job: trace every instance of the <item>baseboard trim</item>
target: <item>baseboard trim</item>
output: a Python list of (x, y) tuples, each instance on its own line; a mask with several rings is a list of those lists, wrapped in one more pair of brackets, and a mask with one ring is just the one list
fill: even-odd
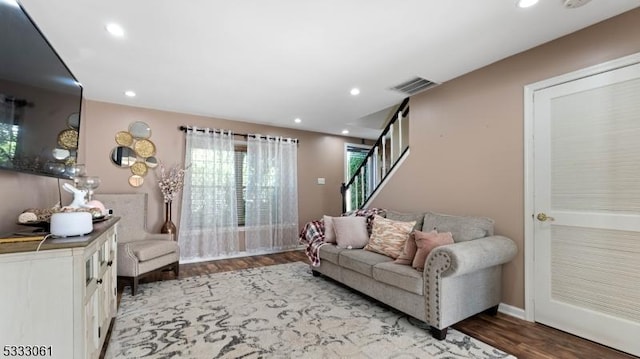
[(183, 259), (180, 260), (180, 264), (188, 264), (205, 262), (218, 260), (239, 258), (244, 257), (282, 253), (292, 251), (297, 251), (305, 249), (303, 245), (297, 245), (296, 247), (285, 249), (279, 249), (270, 251), (248, 252), (244, 251), (229, 255), (213, 257), (200, 258), (183, 260)]
[(499, 306), (498, 311), (501, 313), (517, 318), (522, 320), (526, 320), (525, 317), (525, 313), (524, 309), (523, 309), (503, 303), (500, 303)]

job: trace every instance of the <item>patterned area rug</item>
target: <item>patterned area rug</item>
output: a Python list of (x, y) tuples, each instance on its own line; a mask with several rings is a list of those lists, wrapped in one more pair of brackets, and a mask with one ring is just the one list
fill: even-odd
[(285, 264), (140, 285), (137, 296), (132, 297), (125, 290), (105, 358), (515, 358), (450, 328), (446, 341), (437, 341), (431, 337), (425, 324), (326, 279), (313, 277), (308, 266), (301, 262)]

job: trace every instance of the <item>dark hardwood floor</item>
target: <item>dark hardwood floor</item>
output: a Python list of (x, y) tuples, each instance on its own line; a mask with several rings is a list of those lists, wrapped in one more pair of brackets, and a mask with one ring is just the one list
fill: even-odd
[[(537, 323), (533, 323), (518, 319), (498, 312), (497, 317), (486, 314), (480, 314), (467, 319), (455, 325), (454, 328), (471, 336), (522, 359), (528, 358), (579, 359), (603, 358), (610, 359), (628, 359), (636, 357)], [(192, 264), (181, 265), (179, 278), (183, 278), (212, 273), (279, 264), (297, 261), (309, 262), (302, 251), (291, 251), (282, 253), (239, 258)], [(157, 280), (165, 280), (174, 279), (173, 273), (167, 272), (145, 278), (141, 283)], [(123, 288), (118, 287), (118, 303), (121, 297)]]

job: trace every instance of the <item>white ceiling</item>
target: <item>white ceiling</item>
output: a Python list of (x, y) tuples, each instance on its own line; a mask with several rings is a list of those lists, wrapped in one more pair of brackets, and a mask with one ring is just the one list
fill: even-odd
[[(347, 128), (352, 136), (374, 138), (379, 134), (380, 116), (368, 116), (400, 102), (405, 96), (388, 88), (418, 76), (440, 83), (639, 6), (640, 0), (595, 0), (577, 9), (565, 9), (562, 0), (542, 0), (536, 6), (526, 9), (517, 8), (514, 0), (229, 0), (191, 0), (187, 1), (149, 0), (54, 0), (19, 0), (84, 87), (85, 98), (93, 100), (336, 134)], [(126, 31), (124, 38), (115, 38), (104, 30), (108, 22), (120, 23)], [(136, 98), (124, 97), (124, 90), (135, 90)], [(353, 86), (361, 90), (359, 97), (348, 94)], [(296, 117), (303, 119), (299, 125), (293, 122)]]

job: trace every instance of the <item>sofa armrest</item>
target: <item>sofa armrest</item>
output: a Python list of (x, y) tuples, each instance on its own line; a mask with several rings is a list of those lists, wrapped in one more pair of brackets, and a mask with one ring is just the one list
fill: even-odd
[[(496, 271), (490, 269), (512, 260), (517, 251), (517, 247), (511, 239), (501, 236), (491, 236), (478, 239), (436, 247), (429, 255), (426, 260), (423, 273), (426, 310), (426, 323), (438, 329), (443, 329), (456, 322), (496, 304), (500, 299), (500, 278), (495, 276)], [(493, 277), (480, 274), (481, 278), (490, 280), (478, 282), (476, 275), (481, 272), (494, 273)], [(464, 274), (470, 274), (473, 279), (465, 278)], [(449, 285), (444, 286), (445, 280)], [(448, 303), (441, 306), (441, 302)]]
[(437, 247), (431, 252), (426, 260), (424, 272), (425, 276), (436, 271), (442, 277), (452, 277), (474, 272), (478, 270), (506, 263), (513, 259), (517, 252), (517, 247), (512, 239), (502, 236), (491, 236), (468, 241)]

